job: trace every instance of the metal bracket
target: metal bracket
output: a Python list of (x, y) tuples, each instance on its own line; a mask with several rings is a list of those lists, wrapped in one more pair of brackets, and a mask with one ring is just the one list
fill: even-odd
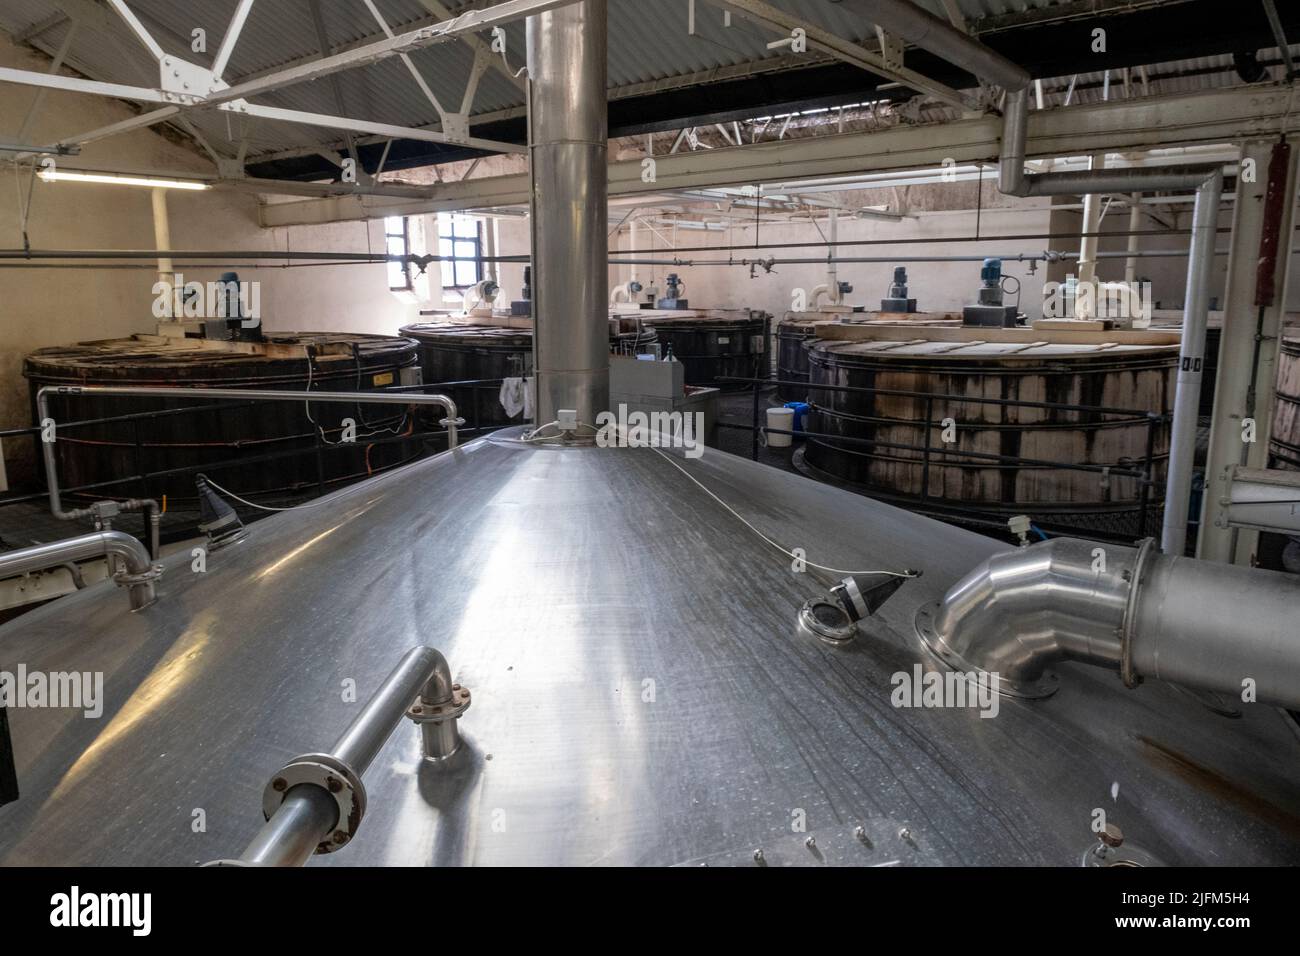
[(160, 87), (163, 91), (184, 96), (201, 98), (226, 86), (209, 69), (174, 56), (164, 56), (159, 64), (160, 74)]
[(466, 142), (470, 138), (468, 118), (462, 113), (445, 113), (442, 117), (442, 132), (448, 142)]
[(227, 180), (238, 180), (246, 178), (246, 172), (243, 160), (219, 157), (217, 161), (217, 167), (219, 178)]
[(877, 26), (876, 31), (881, 50), (881, 57), (887, 67), (893, 70), (901, 69), (904, 65), (904, 54), (905, 46), (902, 38), (889, 33)]

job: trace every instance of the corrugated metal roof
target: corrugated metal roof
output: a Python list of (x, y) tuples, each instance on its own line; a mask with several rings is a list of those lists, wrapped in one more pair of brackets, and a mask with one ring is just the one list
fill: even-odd
[[(1235, 74), (1232, 56), (1223, 55), (1186, 59), (1148, 65), (1145, 70), (1149, 95), (1166, 95), (1242, 85), (1242, 80)], [(1105, 71), (1096, 71), (1042, 80), (1044, 86), (1055, 91), (1045, 98), (1045, 105), (1049, 107), (1062, 104), (1072, 80), (1076, 89), (1070, 99), (1071, 104), (1093, 104), (1105, 101)], [(1281, 56), (1278, 47), (1256, 51), (1262, 65), (1278, 60), (1276, 65), (1266, 66), (1271, 80), (1279, 81), (1285, 78), (1285, 68), (1280, 65)], [(1109, 96), (1113, 100), (1125, 98), (1124, 70), (1111, 70)], [(1127, 72), (1132, 95), (1143, 95), (1142, 69), (1133, 68)], [(1290, 46), (1293, 57), (1300, 61), (1300, 43)]]
[[(722, 10), (697, 0), (694, 35), (687, 35), (687, 0), (611, 0), (609, 7), (609, 84), (612, 90), (638, 84), (682, 80), (717, 69), (759, 64), (768, 69), (787, 56), (787, 51), (766, 49), (777, 34), (734, 16), (726, 27)], [(336, 102), (333, 81), (300, 84), (255, 98), (258, 103), (413, 127), (437, 123), (437, 114), (399, 59), (390, 59), (337, 75), (342, 104)], [(309, 0), (264, 0), (255, 4), (226, 71), (229, 82), (265, 74), (321, 55)], [(129, 0), (129, 5), (166, 52), (194, 61), (211, 62), (238, 0)], [(134, 85), (157, 85), (148, 53), (113, 12), (99, 5), (102, 22), (78, 33), (68, 64), (91, 78)], [(340, 132), (257, 120), (212, 111), (191, 114), (190, 120), (216, 147), (235, 151), (245, 131), (249, 130), (249, 160), (275, 152), (340, 142)], [(410, 58), (444, 108), (458, 109), (473, 60), (473, 49), (463, 41), (417, 50)], [(874, 27), (833, 0), (768, 0), (771, 4), (835, 35), (871, 46), (875, 44)], [(321, 0), (321, 13), (332, 51), (382, 38), (381, 30), (363, 0)], [(471, 112), (480, 115), (523, 106), (523, 92), (500, 71), (493, 69), (483, 74)], [(61, 13), (53, 0), (5, 0), (0, 9), (0, 29), (16, 35)], [(1049, 12), (1065, 0), (958, 0), (958, 5), (970, 23), (1030, 11)], [(393, 32), (401, 32), (436, 20), (420, 0), (372, 0)], [(517, 22), (505, 26), (509, 63), (516, 69), (524, 62), (524, 23)], [(1159, 81), (1159, 92), (1227, 83), (1229, 78), (1211, 75)], [(68, 30), (66, 22), (45, 30), (31, 41), (48, 52), (56, 49)], [(1075, 103), (1099, 100), (1101, 91), (1089, 88), (1101, 74), (1081, 78)], [(189, 40), (196, 27), (207, 31), (207, 54), (191, 52)], [(474, 6), (473, 0), (443, 0), (453, 14)], [(941, 0), (917, 0), (937, 16), (946, 16)], [(1223, 66), (1230, 58), (1210, 58), (1204, 64)]]

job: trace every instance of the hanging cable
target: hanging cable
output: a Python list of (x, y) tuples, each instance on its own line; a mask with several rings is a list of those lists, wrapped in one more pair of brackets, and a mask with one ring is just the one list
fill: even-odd
[(721, 498), (692, 475), (670, 456), (656, 447), (654, 450), (767, 544), (793, 559), (809, 567), (839, 575), (883, 575), (906, 578), (913, 578), (919, 576), (916, 572), (902, 572), (887, 570), (847, 570), (830, 567), (811, 562), (781, 545), (758, 529)]
[(243, 504), (254, 509), (271, 512), (282, 512), (314, 507), (325, 502), (326, 498), (320, 498), (296, 505), (284, 507), (276, 507), (261, 505), (248, 500), (223, 487), (204, 475), (207, 484), (218, 491)]

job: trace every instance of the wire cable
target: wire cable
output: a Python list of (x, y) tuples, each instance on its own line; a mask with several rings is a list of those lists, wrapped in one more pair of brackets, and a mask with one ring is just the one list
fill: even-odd
[[(558, 426), (559, 422), (556, 420), (537, 427), (518, 440), (525, 442), (553, 441), (566, 438), (568, 434), (566, 430), (553, 435), (539, 435), (538, 433), (553, 426)], [(580, 421), (577, 426), (590, 429), (594, 433), (599, 435), (601, 430), (596, 426)]]
[(211, 479), (205, 476), (205, 480), (207, 484), (218, 491), (247, 506), (259, 510), (271, 512), (281, 512), (297, 510), (312, 507), (325, 502), (325, 498), (320, 498), (296, 505), (285, 507), (276, 507), (260, 505), (244, 498), (221, 486)]
[(809, 567), (839, 575), (849, 576), (864, 575), (883, 575), (906, 578), (913, 578), (919, 575), (914, 573), (885, 570), (847, 570), (830, 567), (811, 562), (781, 545), (758, 529), (721, 498), (692, 475), (670, 456), (655, 447), (656, 452), (671, 464), (766, 543), (791, 558)]

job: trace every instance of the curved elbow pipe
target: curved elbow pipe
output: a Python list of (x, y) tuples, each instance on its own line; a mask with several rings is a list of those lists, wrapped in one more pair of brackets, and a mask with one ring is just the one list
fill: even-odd
[(628, 282), (615, 286), (611, 292), (610, 297), (611, 305), (621, 302), (633, 302), (633, 296), (642, 290), (642, 285), (634, 279)]
[(1217, 176), (1221, 167), (1216, 165), (1175, 165), (1070, 171), (1027, 176), (1024, 171), (1028, 120), (1028, 90), (1022, 89), (1007, 93), (1003, 107), (1003, 127), (1000, 145), (998, 187), (1000, 192), (1018, 197), (1186, 189), (1197, 189)]
[(156, 600), (154, 581), (161, 571), (152, 564), (150, 554), (138, 540), (122, 531), (100, 531), (5, 553), (0, 556), (0, 578), (36, 572), (74, 562), (105, 557), (117, 557), (125, 567), (125, 572), (114, 576), (116, 583), (129, 589), (132, 609), (141, 609)]
[(1063, 538), (990, 557), (951, 588), (936, 608), (923, 608), (917, 618), (918, 633), (930, 648), (951, 667), (996, 675), (998, 689), (1013, 696), (1044, 697), (1056, 688), (1048, 667), (1059, 661), (1076, 661), (1119, 670), (1130, 687), (1147, 677), (1293, 708), (1300, 707), (1300, 630), (1295, 623), (1300, 601), (1300, 581), (1285, 574), (1159, 554), (1149, 543), (1133, 548)]
[(1127, 602), (1128, 582), (1136, 552), (1128, 548), (1101, 548), (1089, 542), (1060, 538), (1034, 546), (992, 556), (951, 587), (932, 615), (918, 619), (923, 638), (942, 659), (958, 669), (983, 671), (998, 675), (1000, 688), (1014, 696), (1043, 696), (1053, 690), (1047, 666), (1067, 659), (1118, 668), (1122, 659), (1121, 633)]

